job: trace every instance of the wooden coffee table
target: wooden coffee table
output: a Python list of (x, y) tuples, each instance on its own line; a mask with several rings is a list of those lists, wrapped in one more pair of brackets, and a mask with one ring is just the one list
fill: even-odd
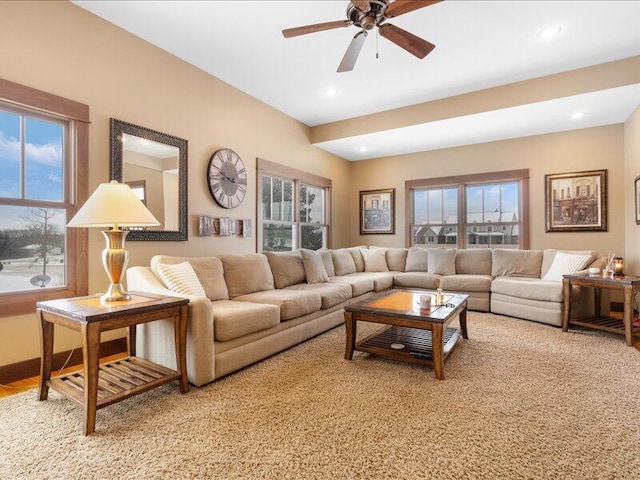
[[(394, 290), (380, 297), (358, 304), (345, 307), (346, 344), (345, 359), (352, 360), (354, 350), (365, 352), (405, 361), (433, 366), (436, 378), (440, 380), (444, 379), (444, 361), (461, 337), (468, 339), (466, 324), (467, 304), (468, 295), (456, 294), (445, 294), (444, 305), (421, 310), (419, 304), (419, 295), (436, 292), (400, 290)], [(362, 321), (390, 325), (356, 343), (356, 327), (358, 321)], [(458, 315), (460, 319), (460, 329), (448, 326)]]

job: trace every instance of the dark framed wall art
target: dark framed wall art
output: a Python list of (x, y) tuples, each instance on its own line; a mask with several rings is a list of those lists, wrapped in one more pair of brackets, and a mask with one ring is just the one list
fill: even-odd
[(395, 234), (395, 189), (381, 189), (377, 190), (360, 191), (360, 234)]
[(545, 175), (545, 204), (546, 232), (554, 232), (601, 231), (607, 231), (607, 170), (587, 171)]

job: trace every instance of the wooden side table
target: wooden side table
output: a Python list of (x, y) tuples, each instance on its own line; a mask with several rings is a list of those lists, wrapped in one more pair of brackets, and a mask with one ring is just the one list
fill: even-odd
[[(624, 335), (627, 346), (633, 346), (633, 337), (640, 334), (640, 328), (633, 326), (633, 300), (636, 293), (640, 291), (640, 277), (634, 276), (615, 276), (611, 278), (604, 278), (600, 275), (596, 276), (591, 276), (587, 274), (569, 274), (563, 276), (564, 310), (562, 328), (565, 333), (570, 324)], [(583, 319), (571, 319), (571, 291), (573, 286), (594, 287), (595, 297), (595, 316)], [(623, 291), (624, 311), (622, 320), (600, 315), (601, 297), (602, 289)]]
[[(50, 387), (84, 407), (85, 415), (84, 434), (88, 435), (95, 431), (96, 410), (178, 379), (181, 393), (187, 393), (189, 389), (186, 371), (186, 333), (188, 309), (188, 299), (134, 292), (130, 292), (131, 300), (101, 303), (99, 295), (39, 302), (36, 309), (41, 325), (41, 376), (39, 394), (39, 401), (47, 400)], [(172, 318), (174, 323), (177, 372), (135, 356), (136, 325), (166, 318)], [(54, 325), (61, 325), (82, 333), (83, 370), (51, 379), (54, 332)], [(128, 348), (129, 357), (99, 366), (100, 332), (117, 329), (129, 327)]]

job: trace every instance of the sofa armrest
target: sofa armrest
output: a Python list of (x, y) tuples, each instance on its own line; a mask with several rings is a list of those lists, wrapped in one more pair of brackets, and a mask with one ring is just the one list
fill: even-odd
[[(188, 298), (190, 302), (187, 329), (186, 347), (187, 375), (190, 382), (198, 387), (214, 380), (215, 376), (214, 323), (212, 302), (207, 297), (182, 295), (166, 288), (148, 267), (132, 267), (127, 270), (127, 282), (129, 290)], [(169, 319), (138, 325), (137, 346), (138, 354), (143, 357), (172, 369), (176, 368), (174, 341), (173, 322)]]

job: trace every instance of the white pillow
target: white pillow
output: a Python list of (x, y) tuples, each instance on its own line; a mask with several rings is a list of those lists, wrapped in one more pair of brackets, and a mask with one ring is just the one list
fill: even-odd
[(585, 268), (587, 264), (591, 259), (591, 255), (582, 255), (570, 254), (562, 252), (557, 252), (555, 256), (552, 264), (547, 273), (544, 276), (542, 280), (562, 282), (564, 274), (572, 274)]
[(386, 260), (386, 249), (381, 248), (371, 249), (364, 249), (360, 249), (360, 250), (364, 259), (365, 268), (364, 272), (387, 272), (389, 271)]
[(175, 292), (187, 295), (198, 296), (207, 296), (193, 268), (189, 262), (186, 261), (178, 264), (158, 264), (157, 267), (158, 274), (168, 288)]

